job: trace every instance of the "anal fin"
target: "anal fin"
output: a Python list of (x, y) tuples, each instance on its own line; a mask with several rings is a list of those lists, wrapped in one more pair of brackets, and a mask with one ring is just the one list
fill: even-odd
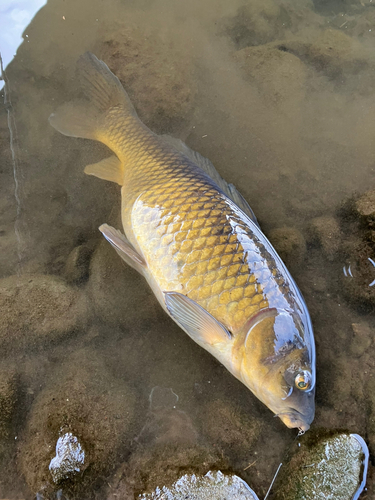
[(87, 165), (84, 170), (86, 174), (95, 176), (101, 179), (106, 180), (117, 183), (121, 186), (123, 185), (123, 178), (124, 174), (122, 164), (115, 154), (94, 164)]
[(142, 273), (146, 267), (146, 263), (143, 258), (134, 248), (123, 234), (118, 230), (106, 224), (104, 224), (99, 227), (99, 229), (108, 242), (113, 246), (116, 251), (124, 261), (139, 272)]
[(166, 306), (168, 311), (177, 324), (187, 332), (189, 336), (199, 344), (207, 345), (211, 346), (220, 343), (225, 343), (231, 340), (231, 334), (224, 325), (219, 322), (207, 311), (193, 300), (182, 294), (177, 292), (164, 292)]

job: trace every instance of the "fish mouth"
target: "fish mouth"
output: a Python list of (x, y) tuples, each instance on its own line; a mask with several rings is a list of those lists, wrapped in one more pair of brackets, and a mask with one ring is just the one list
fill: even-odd
[(302, 434), (309, 429), (315, 415), (305, 415), (295, 409), (290, 409), (289, 411), (281, 412), (276, 414), (288, 428), (298, 428)]

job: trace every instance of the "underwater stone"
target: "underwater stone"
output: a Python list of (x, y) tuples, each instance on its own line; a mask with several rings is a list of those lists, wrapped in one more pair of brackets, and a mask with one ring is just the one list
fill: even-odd
[(5, 367), (0, 369), (0, 440), (3, 438), (8, 436), (15, 409), (15, 407), (17, 400), (17, 390), (18, 382), (16, 373), (12, 370), (6, 369)]
[[(185, 52), (183, 57), (176, 46), (163, 43), (158, 36), (152, 37), (150, 32), (143, 32), (138, 22), (133, 25), (128, 17), (126, 23), (118, 25), (118, 30), (112, 30), (103, 37), (96, 53), (99, 58), (104, 60), (120, 81), (126, 83), (126, 88), (137, 108), (137, 113), (141, 120), (157, 133), (163, 132), (185, 124), (192, 111), (195, 97), (197, 93), (196, 84), (192, 76), (194, 67), (191, 60), (187, 58)], [(117, 23), (121, 22), (118, 18)]]
[(210, 469), (228, 469), (229, 463), (222, 452), (216, 445), (211, 446), (207, 443), (200, 443), (201, 439), (194, 425), (189, 413), (178, 409), (178, 395), (170, 388), (155, 386), (151, 391), (149, 398), (150, 405), (146, 417), (145, 424), (138, 435), (133, 441), (136, 446), (128, 461), (120, 466), (115, 475), (120, 479), (117, 485), (112, 485), (110, 493), (106, 500), (129, 499), (139, 498), (134, 493), (155, 491), (159, 485), (172, 485), (177, 479), (181, 477), (182, 471), (186, 474), (201, 477)]
[(302, 61), (296, 56), (291, 53), (279, 50), (279, 48), (273, 44), (247, 47), (235, 53), (234, 57), (239, 64), (245, 79), (256, 86), (267, 104), (277, 107), (280, 111), (297, 120), (300, 115), (300, 107), (305, 97), (306, 91), (306, 82), (308, 78), (308, 72), (306, 67)]
[(106, 323), (116, 327), (120, 324), (131, 324), (139, 321), (139, 303), (144, 303), (151, 294), (147, 289), (145, 284), (139, 278), (139, 274), (129, 266), (124, 264), (122, 260), (114, 251), (110, 244), (103, 239), (94, 253), (91, 260), (90, 267), (90, 276), (87, 289), (96, 314), (103, 319)]
[(63, 279), (50, 275), (37, 275), (11, 276), (0, 280), (0, 308), (1, 312), (0, 333), (0, 342), (1, 350), (18, 349), (44, 343), (49, 343), (65, 337), (82, 327), (87, 319), (87, 302), (84, 296), (68, 285)]
[(316, 32), (310, 36), (306, 31), (303, 37), (283, 41), (282, 46), (283, 50), (291, 52), (315, 70), (331, 78), (341, 78), (346, 75), (356, 74), (368, 64), (369, 60), (369, 53), (366, 47), (357, 40), (345, 34), (342, 30), (332, 29), (326, 29), (316, 36)]
[(116, 472), (115, 476), (120, 478), (118, 484), (111, 488), (110, 493), (106, 500), (131, 499), (138, 498), (134, 493), (145, 492), (155, 492), (160, 485), (172, 485), (180, 478), (183, 471), (190, 476), (203, 477), (208, 470), (229, 469), (230, 463), (220, 450), (206, 444), (183, 442), (165, 442), (165, 435), (160, 439), (154, 434), (149, 433), (149, 442), (137, 439), (140, 444), (127, 462), (122, 464)]
[(358, 215), (363, 218), (367, 220), (371, 220), (375, 219), (375, 190), (364, 193), (355, 203), (355, 209)]
[(56, 446), (56, 456), (51, 461), (49, 467), (53, 480), (56, 483), (68, 477), (72, 474), (79, 472), (81, 467), (84, 463), (85, 453), (78, 440), (70, 431), (58, 439)]
[(318, 241), (322, 248), (324, 253), (329, 260), (332, 260), (339, 249), (341, 240), (341, 234), (339, 225), (337, 221), (333, 217), (327, 216), (321, 216), (323, 217), (318, 217), (312, 220), (310, 226), (310, 233), (312, 240)]
[(295, 454), (287, 466), (281, 471), (275, 495), (275, 500), (356, 500), (359, 496), (364, 487), (366, 480), (369, 452), (363, 439), (359, 435), (342, 433), (322, 440), (311, 447), (302, 446), (299, 452)]
[(210, 471), (203, 477), (194, 474), (190, 475), (184, 475), (169, 488), (165, 487), (157, 488), (153, 493), (140, 495), (139, 500), (183, 500), (187, 498), (190, 500), (221, 500), (228, 497), (232, 500), (259, 500), (256, 495), (242, 479), (234, 475), (224, 475), (221, 471), (215, 472)]
[(261, 46), (275, 40), (283, 40), (289, 31), (291, 26), (298, 24), (300, 30), (305, 23), (310, 26), (319, 21), (319, 17), (315, 14), (313, 4), (311, 0), (300, 0), (297, 2), (289, 0), (252, 0), (251, 2), (247, 2), (239, 7), (235, 16), (226, 20), (225, 32), (239, 49), (247, 47)]
[(371, 345), (373, 340), (373, 336), (372, 331), (370, 327), (366, 322), (352, 324), (352, 327), (354, 335), (350, 348), (351, 352), (355, 357), (359, 357), (363, 355)]
[[(102, 357), (92, 348), (84, 348), (71, 353), (56, 369), (48, 373), (48, 381), (36, 398), (31, 408), (23, 435), (19, 440), (19, 465), (27, 483), (33, 491), (53, 491), (55, 487), (52, 480), (50, 466), (56, 446), (56, 438), (69, 432), (74, 436), (79, 436), (79, 441), (85, 452), (85, 459), (80, 468), (85, 474), (69, 475), (69, 484), (75, 488), (76, 498), (82, 498), (81, 492), (91, 484), (94, 478), (100, 477), (112, 468), (117, 459), (120, 445), (129, 439), (136, 399), (133, 389), (125, 381), (114, 378), (108, 370)], [(65, 477), (60, 473), (60, 480)]]
[(289, 266), (296, 264), (300, 264), (304, 259), (306, 254), (306, 243), (302, 234), (296, 229), (292, 227), (282, 227), (271, 230), (268, 235), (269, 239), (284, 262)]
[(89, 273), (89, 269), (91, 250), (85, 245), (81, 245), (74, 248), (69, 255), (65, 265), (65, 269), (64, 273), (68, 283), (79, 284), (85, 281), (88, 277)]

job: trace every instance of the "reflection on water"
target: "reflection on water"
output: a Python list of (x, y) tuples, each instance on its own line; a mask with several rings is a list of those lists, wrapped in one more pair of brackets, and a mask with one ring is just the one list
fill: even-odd
[[(205, 473), (209, 470), (232, 470), (263, 497), (278, 466), (297, 437), (212, 357), (188, 338), (163, 312), (145, 282), (116, 256), (97, 229), (104, 222), (119, 228), (120, 196), (117, 186), (83, 175), (84, 167), (109, 155), (105, 147), (93, 142), (61, 136), (48, 125), (48, 117), (61, 103), (71, 101), (78, 91), (75, 70), (76, 59), (88, 49), (106, 62), (125, 86), (142, 120), (157, 133), (170, 133), (212, 160), (220, 174), (239, 188), (252, 207), (261, 226), (286, 263), (306, 299), (314, 326), (317, 351), (317, 414), (311, 429), (301, 441), (321, 427), (359, 433), (375, 451), (375, 346), (373, 340), (375, 292), (375, 263), (374, 129), (375, 10), (371, 1), (322, 2), (305, 0), (198, 1), (176, 3), (171, 0), (49, 1), (26, 27), (22, 45), (6, 69), (9, 103), (0, 110), (1, 241), (0, 270), (0, 497), (5, 498), (57, 498), (129, 498), (163, 484), (173, 484), (182, 473)], [(86, 454), (80, 472), (55, 487), (48, 467), (56, 453), (56, 443), (71, 432)], [(374, 496), (373, 469), (370, 465), (367, 498)], [(16, 129), (10, 146), (8, 112)], [(1, 21), (15, 34), (16, 21)], [(21, 2), (5, 8), (24, 8)]]
[(35, 13), (46, 3), (46, 0), (3, 0), (0, 6), (0, 46), (4, 67), (12, 60), (18, 47), (22, 42), (22, 34), (24, 30), (33, 18)]

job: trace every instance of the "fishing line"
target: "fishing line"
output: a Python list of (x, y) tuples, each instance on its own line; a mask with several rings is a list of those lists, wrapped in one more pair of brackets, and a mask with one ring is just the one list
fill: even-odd
[(0, 52), (0, 76), (4, 83), (3, 91), (4, 107), (7, 113), (7, 121), (10, 137), (10, 148), (12, 160), (14, 184), (15, 184), (14, 193), (16, 204), (16, 215), (14, 225), (14, 230), (17, 241), (17, 249), (18, 263), (17, 274), (19, 274), (21, 270), (21, 264), (23, 256), (24, 246), (23, 237), (21, 233), (21, 219), (22, 206), (20, 196), (20, 187), (19, 183), (20, 175), (20, 171), (17, 156), (18, 143), (17, 130), (13, 107), (11, 102), (9, 81), (5, 72), (3, 65), (3, 61)]
[[(290, 451), (296, 440), (300, 437), (306, 433), (300, 429), (299, 430), (299, 431), (291, 443), (284, 452), (283, 455), (284, 457), (288, 457)], [(265, 497), (264, 496), (264, 500), (266, 500), (269, 494), (277, 476), (281, 467), (284, 464), (280, 463), (275, 474), (268, 490)], [(273, 416), (277, 416), (279, 415), (275, 415)]]
[(272, 481), (266, 494), (264, 498), (264, 500), (266, 500), (270, 492), (276, 478), (282, 465), (282, 463), (280, 463), (274, 476)]

